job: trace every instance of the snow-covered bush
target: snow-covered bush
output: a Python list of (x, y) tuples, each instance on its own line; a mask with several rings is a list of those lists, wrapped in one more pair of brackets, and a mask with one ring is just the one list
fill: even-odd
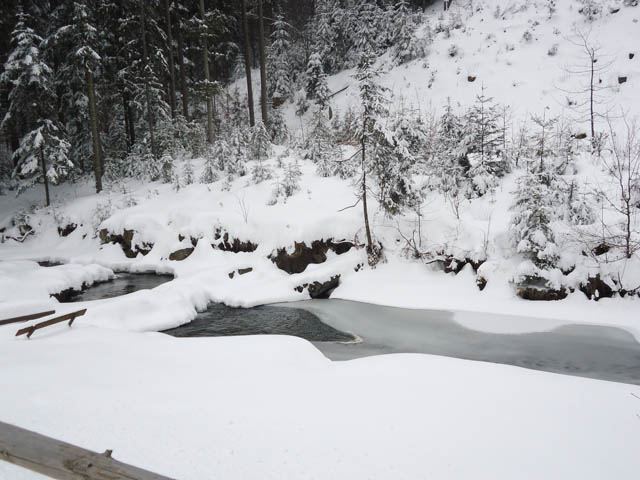
[(517, 252), (533, 262), (536, 267), (543, 269), (554, 267), (558, 258), (558, 253), (550, 223), (553, 216), (553, 206), (550, 200), (550, 192), (545, 177), (538, 173), (529, 173), (520, 177), (517, 182), (517, 187), (514, 193), (514, 202), (511, 208), (513, 214), (510, 228), (513, 241)]
[(342, 158), (341, 150), (335, 135), (327, 124), (327, 120), (323, 111), (316, 111), (313, 115), (307, 140), (306, 145), (307, 152), (306, 156), (316, 164), (317, 172), (320, 176), (325, 177), (333, 175), (337, 171), (338, 163)]

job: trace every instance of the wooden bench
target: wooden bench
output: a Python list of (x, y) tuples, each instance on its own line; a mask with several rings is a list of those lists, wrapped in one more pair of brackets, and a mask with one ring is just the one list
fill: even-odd
[(71, 326), (73, 322), (76, 318), (85, 314), (87, 309), (83, 309), (78, 311), (62, 315), (39, 323), (28, 327), (23, 328), (17, 331), (15, 336), (19, 336), (26, 333), (28, 339), (37, 330), (49, 326), (69, 320), (69, 326)]
[(0, 320), (0, 326), (13, 323), (25, 322), (25, 321), (37, 319), (46, 316), (54, 314), (55, 310), (48, 311), (16, 317), (11, 318), (3, 320)]

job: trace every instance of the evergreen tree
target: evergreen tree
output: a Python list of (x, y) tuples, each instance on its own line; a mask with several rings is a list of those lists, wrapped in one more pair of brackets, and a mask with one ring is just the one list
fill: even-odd
[(320, 55), (319, 53), (315, 52), (310, 57), (307, 65), (306, 76), (306, 90), (308, 98), (313, 99), (320, 108), (323, 108), (327, 105), (330, 94), (328, 87), (326, 74), (324, 72)]
[(63, 138), (61, 131), (52, 120), (43, 119), (38, 127), (28, 133), (21, 139), (20, 146), (14, 153), (14, 157), (16, 165), (15, 173), (21, 180), (20, 191), (41, 182), (45, 185), (46, 205), (50, 205), (49, 183), (57, 185), (68, 175), (73, 166), (68, 156), (70, 147), (69, 143)]
[(292, 75), (291, 68), (292, 60), (290, 55), (291, 51), (291, 43), (289, 34), (287, 30), (289, 26), (280, 13), (275, 19), (272, 25), (273, 31), (271, 35), (271, 44), (268, 51), (267, 60), (270, 80), (269, 85), (269, 95), (274, 99), (274, 105), (283, 103), (291, 97), (292, 91)]
[(476, 101), (465, 117), (465, 137), (464, 142), (467, 148), (467, 152), (471, 165), (469, 176), (472, 180), (477, 195), (483, 195), (496, 186), (499, 178), (505, 175), (511, 169), (502, 149), (504, 144), (503, 131), (499, 126), (500, 114), (497, 107), (492, 98), (485, 96), (483, 86), (481, 94), (476, 97)]
[(272, 177), (271, 169), (264, 163), (272, 153), (272, 144), (267, 130), (265, 126), (262, 122), (257, 122), (252, 132), (251, 145), (251, 151), (253, 159), (257, 161), (252, 170), (252, 181), (257, 184)]
[(335, 48), (338, 39), (337, 24), (337, 19), (340, 18), (340, 8), (338, 0), (328, 0), (318, 3), (312, 26), (315, 33), (314, 38), (313, 51), (319, 53), (322, 63), (323, 71), (329, 73), (337, 70), (337, 66), (341, 64), (341, 60), (338, 58), (338, 53)]
[(9, 106), (2, 123), (3, 127), (16, 122), (27, 128), (27, 133), (21, 138), (19, 146), (13, 155), (15, 167), (14, 173), (21, 181), (21, 190), (41, 181), (45, 185), (46, 204), (50, 205), (49, 182), (57, 184), (68, 174), (73, 165), (69, 159), (69, 145), (59, 127), (54, 120), (53, 106), (56, 102), (56, 96), (53, 89), (52, 70), (44, 60), (41, 49), (43, 39), (28, 25), (32, 18), (19, 11), (16, 25), (12, 32), (12, 44), (13, 48), (1, 77), (2, 83), (9, 86)]
[(329, 177), (337, 172), (338, 166), (342, 159), (342, 152), (336, 137), (328, 126), (324, 112), (318, 110), (314, 112), (311, 121), (311, 130), (309, 134), (306, 147), (307, 149), (307, 157), (315, 163), (318, 175), (325, 177)]
[(380, 119), (388, 114), (388, 110), (386, 94), (388, 90), (377, 83), (382, 72), (374, 67), (376, 58), (372, 50), (366, 50), (361, 56), (357, 71), (354, 77), (358, 83), (360, 95), (361, 110), (357, 135), (360, 143), (360, 180), (358, 184), (359, 193), (363, 206), (363, 213), (370, 265), (375, 265), (378, 261), (380, 252), (373, 242), (369, 221), (367, 201), (367, 175), (372, 169), (375, 159), (374, 153), (378, 147), (378, 143), (385, 138)]
[(517, 251), (533, 262), (536, 267), (543, 269), (554, 267), (557, 261), (557, 248), (554, 242), (554, 236), (550, 225), (553, 214), (553, 207), (550, 193), (546, 178), (538, 173), (528, 173), (518, 179), (517, 186), (512, 207), (513, 214), (511, 228), (512, 238)]

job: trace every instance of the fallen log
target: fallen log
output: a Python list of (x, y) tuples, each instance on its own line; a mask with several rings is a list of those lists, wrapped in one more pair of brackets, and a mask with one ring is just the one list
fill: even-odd
[(69, 320), (69, 326), (71, 326), (76, 317), (83, 316), (86, 312), (86, 308), (78, 311), (69, 313), (55, 318), (38, 323), (38, 324), (23, 328), (17, 331), (15, 336), (19, 336), (26, 333), (28, 339), (37, 330), (49, 326)]
[(173, 480), (168, 477), (157, 474), (119, 461), (112, 458), (112, 450), (107, 450), (101, 454), (0, 421), (0, 459), (59, 480)]

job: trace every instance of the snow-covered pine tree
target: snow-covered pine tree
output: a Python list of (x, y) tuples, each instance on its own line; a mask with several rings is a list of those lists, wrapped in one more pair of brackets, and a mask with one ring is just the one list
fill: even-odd
[[(95, 78), (101, 67), (102, 61), (101, 57), (97, 52), (99, 48), (99, 39), (97, 30), (93, 24), (92, 13), (86, 4), (77, 2), (70, 4), (62, 4), (54, 12), (54, 21), (60, 25), (47, 40), (52, 57), (57, 58), (60, 51), (72, 52), (58, 57), (59, 64), (57, 70), (56, 87), (61, 93), (62, 118), (66, 118), (71, 146), (71, 159), (83, 169), (93, 168), (95, 177), (97, 193), (102, 189), (102, 177), (104, 170), (102, 144), (99, 131), (97, 105), (99, 101)], [(85, 165), (85, 159), (92, 159), (91, 165)]]
[(351, 25), (352, 45), (351, 58), (359, 59), (363, 53), (370, 51), (374, 53), (378, 53), (380, 46), (381, 27), (385, 23), (380, 20), (385, 14), (376, 3), (365, 0), (358, 0), (355, 9), (355, 16), (352, 17), (353, 25)]
[(262, 122), (258, 121), (253, 129), (250, 148), (252, 157), (256, 162), (251, 172), (252, 176), (252, 181), (255, 183), (259, 183), (272, 177), (271, 169), (265, 163), (273, 151), (271, 140), (268, 131)]
[[(553, 147), (553, 128), (557, 121), (557, 117), (547, 117), (546, 108), (541, 116), (532, 116), (532, 120), (538, 128), (533, 135), (533, 143), (535, 151), (535, 155), (537, 160), (533, 165), (528, 166), (528, 169), (537, 172), (545, 172), (550, 170), (547, 160), (554, 154)], [(551, 184), (549, 179), (547, 185)]]
[(424, 45), (416, 38), (415, 33), (417, 25), (408, 0), (400, 0), (396, 4), (391, 14), (391, 28), (389, 42), (393, 47), (393, 54), (397, 61), (401, 64), (420, 57), (424, 56)]
[(338, 65), (342, 63), (343, 59), (337, 58), (339, 56), (335, 49), (338, 35), (337, 28), (337, 19), (339, 15), (340, 8), (338, 0), (327, 0), (318, 2), (312, 24), (314, 33), (313, 51), (317, 52), (320, 56), (324, 72), (329, 73), (335, 71)]
[(459, 208), (462, 201), (471, 195), (472, 186), (467, 174), (470, 168), (467, 152), (463, 145), (464, 133), (461, 121), (454, 111), (449, 100), (439, 121), (435, 146), (435, 153), (431, 158), (431, 186), (439, 190), (445, 197), (450, 204), (455, 215), (459, 218)]
[(483, 85), (481, 94), (476, 96), (476, 101), (465, 117), (465, 143), (467, 148), (467, 152), (471, 165), (469, 174), (477, 194), (481, 196), (494, 188), (498, 184), (498, 179), (510, 171), (510, 166), (502, 150), (503, 146), (503, 132), (500, 126), (500, 113), (497, 106), (492, 98), (485, 95)]
[(45, 183), (46, 205), (50, 205), (49, 183), (56, 185), (62, 181), (73, 167), (73, 163), (69, 159), (69, 153), (70, 145), (64, 138), (60, 129), (54, 122), (48, 119), (39, 120), (37, 127), (29, 132), (21, 139), (19, 148), (14, 152), (14, 162), (16, 163), (15, 174), (20, 180), (20, 191), (40, 182)]
[(306, 90), (308, 98), (313, 99), (316, 104), (321, 108), (323, 108), (327, 105), (330, 93), (328, 87), (326, 74), (324, 72), (321, 58), (319, 52), (313, 52), (310, 57), (307, 65), (306, 76)]
[(541, 173), (528, 173), (521, 176), (517, 182), (517, 187), (514, 193), (514, 202), (511, 208), (513, 214), (510, 228), (512, 237), (516, 250), (526, 258), (532, 261), (535, 266), (541, 269), (547, 269), (555, 266), (558, 258), (558, 253), (550, 223), (554, 215), (549, 188), (546, 183), (546, 178)]
[(184, 163), (182, 171), (183, 185), (185, 186), (193, 184), (195, 180), (194, 175), (194, 171), (193, 164), (190, 158), (187, 158)]
[(270, 80), (268, 85), (270, 97), (273, 99), (274, 106), (278, 106), (291, 98), (292, 92), (292, 74), (291, 67), (292, 63), (291, 54), (291, 43), (290, 36), (287, 30), (290, 27), (281, 14), (278, 14), (274, 20), (272, 25), (273, 31), (271, 35), (271, 43), (268, 50), (267, 59)]
[(6, 63), (0, 81), (9, 88), (7, 112), (2, 122), (2, 127), (6, 128), (10, 124), (27, 132), (21, 138), (19, 147), (13, 154), (15, 168), (14, 173), (21, 181), (21, 190), (38, 182), (43, 181), (45, 188), (46, 204), (50, 205), (49, 182), (57, 185), (69, 172), (73, 166), (69, 159), (69, 144), (60, 128), (55, 122), (53, 108), (57, 101), (52, 80), (52, 70), (44, 60), (41, 49), (43, 39), (28, 25), (33, 21), (29, 15), (19, 11), (16, 24), (12, 32), (12, 50)]
[(323, 177), (328, 177), (332, 175), (337, 171), (342, 155), (341, 150), (336, 138), (328, 124), (325, 113), (321, 110), (316, 110), (313, 114), (311, 121), (306, 147), (307, 151), (307, 157), (316, 164), (316, 170), (318, 174)]
[(379, 248), (374, 245), (369, 221), (367, 201), (367, 175), (372, 169), (375, 161), (377, 164), (375, 153), (380, 151), (378, 143), (386, 140), (381, 123), (381, 117), (388, 115), (388, 101), (386, 97), (387, 89), (379, 84), (380, 71), (375, 67), (376, 57), (372, 50), (368, 48), (361, 55), (357, 71), (354, 77), (358, 83), (360, 95), (360, 113), (358, 121), (358, 130), (356, 134), (360, 144), (360, 179), (358, 183), (358, 194), (362, 200), (365, 229), (367, 241), (367, 251), (369, 255), (369, 263), (374, 266), (379, 259)]
[(162, 169), (162, 179), (163, 183), (171, 183), (174, 178), (175, 174), (175, 170), (173, 158), (170, 154), (166, 153), (161, 157)]

